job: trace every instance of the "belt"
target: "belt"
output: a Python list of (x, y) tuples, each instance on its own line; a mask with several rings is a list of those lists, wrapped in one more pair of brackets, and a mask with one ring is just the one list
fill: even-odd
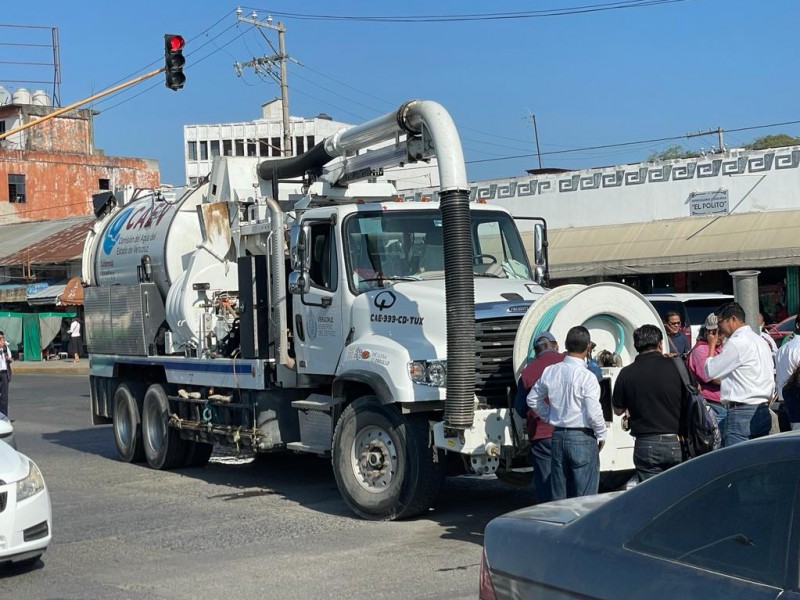
[(670, 434), (647, 434), (636, 436), (635, 435), (636, 439), (653, 438), (666, 438), (677, 439), (679, 438), (678, 434), (668, 433)]
[(724, 407), (729, 408), (733, 408), (751, 406), (756, 407), (762, 404), (766, 404), (766, 401), (761, 403), (753, 404), (740, 402), (728, 401), (722, 401), (721, 403)]
[(554, 431), (581, 431), (585, 433), (594, 433), (594, 430), (592, 428), (576, 427), (566, 427), (554, 426)]

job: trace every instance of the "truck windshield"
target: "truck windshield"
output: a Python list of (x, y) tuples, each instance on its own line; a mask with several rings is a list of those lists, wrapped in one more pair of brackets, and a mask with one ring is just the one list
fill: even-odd
[[(349, 217), (344, 228), (344, 247), (353, 290), (359, 293), (395, 281), (444, 278), (443, 232), (441, 214), (435, 211), (384, 211), (372, 213), (358, 213)], [(474, 276), (531, 280), (531, 271), (525, 250), (513, 218), (505, 212), (483, 211), (472, 211), (471, 217), (473, 254), (472, 259)]]

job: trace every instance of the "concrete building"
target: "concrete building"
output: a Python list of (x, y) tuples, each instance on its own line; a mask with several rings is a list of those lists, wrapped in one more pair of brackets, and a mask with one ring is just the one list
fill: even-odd
[(524, 176), (474, 182), (471, 188), (471, 200), (505, 205), (515, 216), (544, 217), (548, 224), (551, 273), (554, 283), (590, 283), (602, 280), (623, 282), (643, 291), (703, 292), (708, 291), (733, 292), (729, 270), (758, 269), (763, 308), (770, 311), (778, 301), (792, 312), (798, 311), (798, 267), (800, 260), (800, 146), (755, 151), (735, 150), (696, 158), (547, 173), (532, 172)]
[[(74, 110), (20, 132), (0, 141), (0, 223), (46, 220), (93, 214), (92, 195), (102, 190), (112, 190), (119, 186), (131, 185), (144, 188), (152, 188), (160, 185), (157, 161), (153, 160), (106, 156), (94, 146), (92, 110)], [(28, 104), (0, 104), (0, 134), (48, 114), (54, 110), (52, 106)]]

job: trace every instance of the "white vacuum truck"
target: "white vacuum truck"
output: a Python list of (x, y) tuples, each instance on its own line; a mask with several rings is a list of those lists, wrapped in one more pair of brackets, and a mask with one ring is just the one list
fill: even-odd
[[(546, 290), (546, 227), (536, 224), (532, 266), (513, 218), (504, 209), (470, 202), (461, 145), (452, 120), (440, 104), (412, 100), (386, 116), (336, 133), (301, 156), (266, 160), (244, 157), (217, 157), (207, 181), (173, 203), (151, 192), (118, 207), (112, 198), (87, 238), (84, 252), (85, 314), (93, 424), (112, 423), (119, 458), (132, 462), (145, 460), (155, 470), (204, 465), (216, 443), (257, 452), (291, 451), (330, 456), (338, 487), (347, 504), (360, 516), (371, 519), (394, 519), (416, 515), (432, 506), (446, 472), (512, 474), (526, 463), (523, 427), (508, 408), (519, 369), (512, 361), (520, 319)], [(402, 202), (391, 182), (381, 180), (383, 167), (437, 159), (441, 184), (438, 202)], [(630, 458), (610, 466), (617, 471), (631, 469)]]

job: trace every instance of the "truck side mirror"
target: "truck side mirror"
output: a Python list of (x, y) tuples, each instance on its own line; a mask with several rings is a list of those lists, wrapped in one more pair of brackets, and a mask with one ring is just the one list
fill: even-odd
[(536, 223), (534, 226), (534, 236), (533, 243), (534, 275), (535, 281), (541, 285), (547, 285), (548, 281), (547, 248), (546, 229), (544, 223)]
[(308, 293), (310, 289), (310, 280), (306, 271), (294, 271), (289, 274), (288, 281), (288, 290), (290, 294), (297, 295), (303, 295)]

